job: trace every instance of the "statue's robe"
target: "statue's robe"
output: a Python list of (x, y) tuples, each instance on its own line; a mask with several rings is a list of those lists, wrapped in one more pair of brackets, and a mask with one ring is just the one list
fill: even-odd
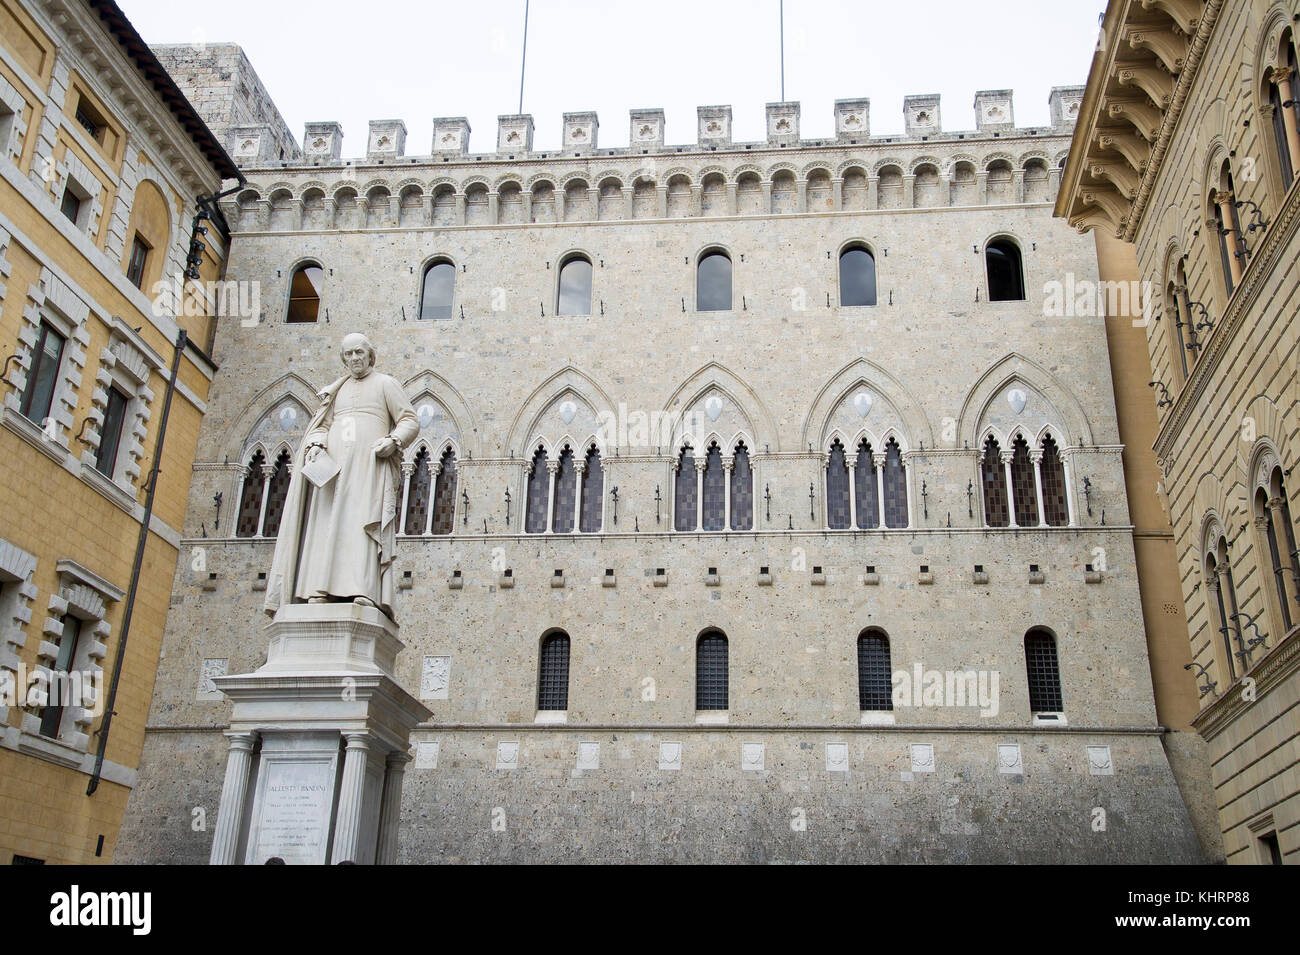
[[(379, 459), (371, 449), (377, 440), (392, 436), (402, 449), (414, 440), (420, 428), (414, 411), (396, 379), (372, 370), (361, 379), (345, 376), (319, 392), (322, 404), (310, 422), (292, 474), (268, 582), (264, 609), (271, 615), (284, 603), (321, 597), (345, 600), (367, 597), (393, 619), (394, 582), (391, 573), (397, 529), (401, 454)], [(319, 441), (340, 467), (339, 473), (322, 488), (313, 487), (300, 475), (307, 447)]]

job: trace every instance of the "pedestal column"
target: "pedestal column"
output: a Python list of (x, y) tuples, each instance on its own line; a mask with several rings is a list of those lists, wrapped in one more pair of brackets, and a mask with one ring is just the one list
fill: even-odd
[(347, 741), (334, 834), (334, 841), (331, 862), (335, 864), (345, 861), (355, 862), (359, 853), (359, 842), (364, 797), (366, 766), (369, 750), (369, 735), (363, 732), (348, 732), (343, 734)]
[(397, 839), (400, 826), (400, 805), (405, 766), (411, 757), (406, 752), (393, 752), (387, 757), (385, 778), (382, 797), (376, 864), (383, 865), (395, 864)]
[(229, 733), (230, 745), (210, 858), (210, 865), (232, 865), (238, 863), (237, 854), (255, 738), (254, 733)]

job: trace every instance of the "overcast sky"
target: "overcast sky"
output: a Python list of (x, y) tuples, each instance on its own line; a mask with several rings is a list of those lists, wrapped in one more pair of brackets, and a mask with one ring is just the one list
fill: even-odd
[[(472, 128), (471, 151), (493, 152), (497, 115), (518, 112), (524, 0), (473, 0), (469, 2), (234, 0), (199, 5), (168, 0), (117, 0), (146, 42), (233, 42), (241, 44), (299, 142), (306, 121), (337, 120), (344, 126), (344, 157), (362, 155), (370, 119), (401, 118), (408, 128), (407, 154), (430, 153), (433, 116), (468, 116)], [(870, 97), (872, 134), (900, 133), (904, 94), (941, 93), (944, 129), (974, 128), (973, 98), (977, 89), (1014, 89), (1016, 120), (1019, 126), (1047, 125), (1050, 88), (1085, 83), (1105, 0), (1001, 0), (993, 5), (957, 0), (785, 0), (785, 98), (802, 102), (802, 137), (832, 137), (834, 99)], [(732, 104), (734, 141), (765, 139), (764, 104), (781, 100), (778, 0), (659, 0), (531, 0), (523, 110), (535, 116), (535, 149), (554, 149), (561, 140), (561, 113), (596, 109), (600, 118), (599, 146), (616, 147), (628, 144), (628, 109), (658, 107), (666, 110), (668, 144), (694, 143), (697, 105)]]

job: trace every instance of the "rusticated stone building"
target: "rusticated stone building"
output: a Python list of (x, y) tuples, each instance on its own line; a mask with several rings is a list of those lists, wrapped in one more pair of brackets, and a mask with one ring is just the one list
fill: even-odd
[(1079, 228), (1130, 244), (1133, 271), (1156, 291), (1145, 335), (1160, 401), (1154, 444), (1162, 487), (1176, 533), (1177, 557), (1200, 701), (1192, 724), (1207, 740), (1226, 859), (1235, 865), (1300, 861), (1300, 769), (1297, 765), (1300, 687), (1300, 558), (1296, 550), (1297, 430), (1297, 309), (1300, 305), (1300, 78), (1297, 74), (1296, 33), (1300, 4), (1259, 0), (1114, 0), (1108, 5), (1056, 211)]
[[(1097, 247), (1050, 215), (1082, 90), (1054, 91), (1050, 128), (1017, 128), (1009, 90), (978, 94), (976, 130), (945, 131), (936, 96), (908, 97), (904, 136), (872, 136), (867, 99), (836, 102), (834, 139), (801, 139), (799, 103), (768, 104), (765, 141), (732, 142), (729, 106), (700, 107), (696, 143), (666, 145), (662, 110), (632, 111), (628, 147), (600, 147), (595, 113), (565, 113), (561, 150), (534, 150), (530, 115), (501, 116), (495, 153), (470, 154), (467, 121), (442, 117), (414, 156), (402, 121), (372, 122), (362, 158), (344, 160), (338, 124), (308, 123), (299, 160), (270, 157), (251, 127), (236, 146), (249, 185), (229, 202), (232, 278), (261, 283), (261, 321), (225, 321), (217, 334), (217, 373), (203, 427), (141, 775), (120, 860), (204, 862), (226, 761), (229, 705), (211, 679), (257, 668), (264, 654), (262, 595), (292, 457), (320, 388), (337, 377), (343, 334), (364, 330), (419, 412), (421, 434), (405, 449), (399, 554), (402, 681), (435, 715), (417, 730), (405, 781), (398, 850), (403, 861), (1194, 861), (1213, 856), (1197, 839), (1205, 804), (1193, 772), (1174, 774), (1156, 704), (1116, 395), (1105, 316), (1051, 307), (1052, 295), (1099, 280)], [(1179, 659), (1168, 670), (1171, 695), (1193, 691)]]

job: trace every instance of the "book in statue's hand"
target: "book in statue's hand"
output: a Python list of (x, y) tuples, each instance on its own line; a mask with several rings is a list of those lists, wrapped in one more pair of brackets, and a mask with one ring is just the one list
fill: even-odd
[(305, 462), (302, 469), (303, 476), (316, 487), (322, 487), (331, 481), (340, 471), (340, 466), (328, 453), (325, 449), (321, 448), (316, 455)]

